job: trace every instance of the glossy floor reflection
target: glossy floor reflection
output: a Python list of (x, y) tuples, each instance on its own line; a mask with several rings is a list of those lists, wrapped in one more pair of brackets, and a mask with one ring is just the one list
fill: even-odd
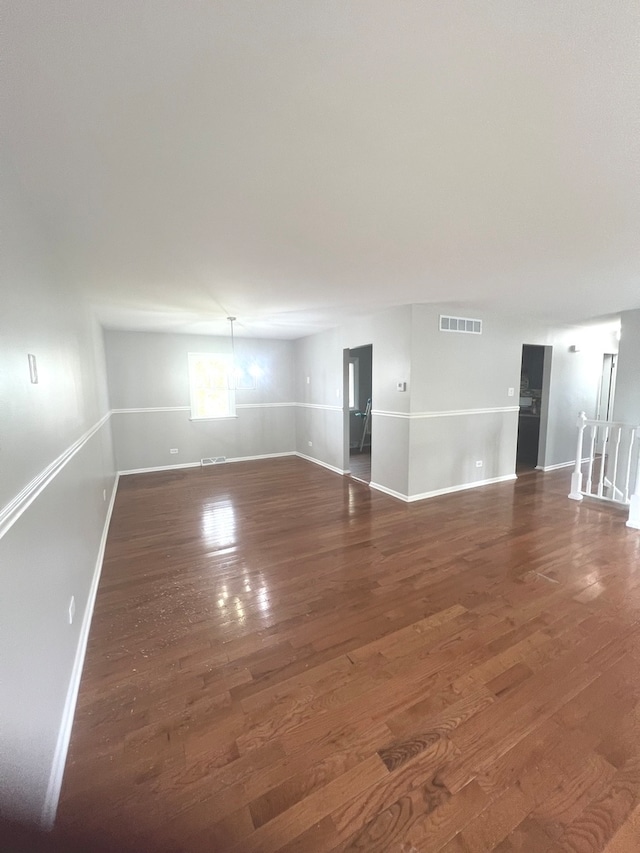
[(569, 499), (566, 470), (407, 505), (299, 459), (288, 458), (121, 478), (89, 643), (59, 813), (58, 829), (92, 834), (112, 844), (146, 850), (330, 853), (348, 851), (478, 853), (636, 851), (640, 795), (640, 534), (625, 527), (623, 510)]
[(367, 483), (371, 482), (371, 448), (366, 448), (362, 453), (354, 450), (350, 453), (349, 463), (349, 467), (352, 477)]

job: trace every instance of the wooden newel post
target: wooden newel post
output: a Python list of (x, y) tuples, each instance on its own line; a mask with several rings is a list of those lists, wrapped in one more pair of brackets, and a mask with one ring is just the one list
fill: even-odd
[(581, 470), (582, 458), (583, 436), (586, 425), (586, 412), (581, 412), (578, 417), (578, 434), (576, 452), (576, 457), (574, 470), (571, 479), (571, 490), (568, 498), (579, 501), (583, 500), (582, 487), (582, 474)]
[[(630, 498), (629, 515), (626, 525), (631, 528), (640, 529), (640, 444), (638, 450), (637, 466), (636, 470), (635, 487), (634, 491)], [(636, 434), (638, 434), (637, 429), (636, 430)]]

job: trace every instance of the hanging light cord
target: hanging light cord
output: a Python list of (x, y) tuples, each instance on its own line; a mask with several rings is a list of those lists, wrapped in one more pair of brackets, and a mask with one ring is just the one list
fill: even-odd
[(236, 385), (236, 370), (235, 349), (234, 328), (235, 316), (226, 317), (230, 323), (231, 336), (232, 364), (231, 375), (229, 378), (229, 387), (235, 389)]
[(234, 329), (234, 323), (237, 317), (232, 316), (226, 317), (230, 323), (231, 333), (231, 339), (232, 357), (235, 366), (235, 352)]

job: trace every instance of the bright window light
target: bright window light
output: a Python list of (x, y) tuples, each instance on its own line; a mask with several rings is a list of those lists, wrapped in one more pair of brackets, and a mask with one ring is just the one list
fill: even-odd
[(229, 354), (204, 353), (189, 353), (188, 358), (191, 419), (205, 419), (231, 417), (235, 417), (235, 392), (233, 388), (234, 384), (232, 380), (233, 360)]
[(349, 362), (348, 385), (348, 392), (349, 406), (350, 410), (357, 409), (358, 405), (359, 389), (358, 390), (359, 378), (359, 362), (358, 358), (352, 358)]

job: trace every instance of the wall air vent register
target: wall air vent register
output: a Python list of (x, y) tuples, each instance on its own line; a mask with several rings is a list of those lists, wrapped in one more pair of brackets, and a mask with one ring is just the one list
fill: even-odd
[(482, 321), (477, 319), (464, 318), (440, 315), (439, 322), (439, 328), (441, 332), (457, 332), (473, 334), (482, 334)]

